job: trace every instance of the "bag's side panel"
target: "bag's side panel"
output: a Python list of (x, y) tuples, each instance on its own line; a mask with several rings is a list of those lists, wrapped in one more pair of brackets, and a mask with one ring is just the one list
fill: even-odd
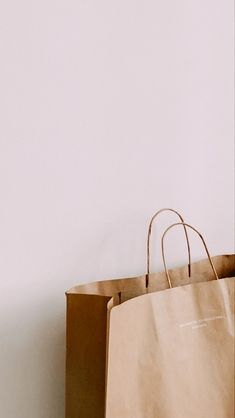
[(66, 418), (104, 418), (105, 402), (105, 377), (106, 335), (107, 305), (109, 297), (90, 295), (67, 294), (67, 342), (66, 365)]

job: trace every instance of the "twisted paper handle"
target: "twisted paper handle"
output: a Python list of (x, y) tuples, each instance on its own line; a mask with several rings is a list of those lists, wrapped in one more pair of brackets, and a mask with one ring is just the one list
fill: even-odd
[(175, 227), (180, 225), (184, 227), (185, 228), (190, 228), (196, 232), (198, 234), (202, 241), (208, 257), (210, 263), (214, 274), (216, 279), (219, 280), (219, 278), (215, 268), (208, 249), (204, 239), (203, 237), (198, 230), (197, 230), (192, 226), (186, 223), (182, 222), (178, 223), (173, 224), (167, 228), (163, 234), (161, 241), (162, 253), (163, 261), (166, 274), (168, 282), (170, 288), (172, 288), (172, 285), (171, 280), (167, 266), (165, 257), (164, 242), (165, 237), (169, 230)]
[[(182, 222), (182, 224), (184, 224), (184, 220), (180, 213), (179, 214), (176, 210), (169, 208), (163, 208), (155, 213), (150, 222), (148, 231), (147, 242), (147, 267), (146, 282), (146, 286), (147, 288), (149, 283), (150, 267), (150, 239), (152, 230), (152, 226), (155, 219), (159, 214), (165, 211), (170, 211), (174, 213), (179, 217)], [(191, 276), (191, 254), (189, 240), (187, 230), (185, 226), (184, 227), (185, 235), (187, 244), (188, 254), (188, 274), (190, 278)]]

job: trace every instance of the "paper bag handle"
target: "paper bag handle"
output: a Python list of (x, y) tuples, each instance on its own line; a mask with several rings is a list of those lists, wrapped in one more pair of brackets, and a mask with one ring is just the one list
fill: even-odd
[[(159, 214), (165, 211), (170, 211), (174, 213), (179, 217), (183, 224), (184, 220), (180, 213), (179, 214), (176, 210), (169, 208), (163, 208), (155, 213), (152, 218), (149, 225), (147, 241), (147, 268), (146, 283), (146, 287), (148, 287), (149, 278), (150, 270), (150, 239), (152, 230), (152, 226), (155, 219)], [(188, 255), (188, 274), (190, 278), (191, 276), (191, 254), (189, 240), (187, 230), (188, 229), (184, 226), (185, 235), (187, 243)]]
[(180, 225), (184, 227), (185, 228), (187, 227), (192, 229), (193, 230), (198, 234), (201, 239), (205, 249), (210, 263), (214, 274), (216, 279), (219, 280), (219, 278), (215, 268), (208, 249), (204, 239), (203, 237), (198, 230), (197, 230), (192, 226), (186, 223), (182, 222), (178, 223), (173, 224), (167, 228), (163, 234), (161, 241), (162, 253), (163, 261), (166, 274), (168, 282), (170, 288), (172, 288), (172, 285), (169, 273), (168, 268), (166, 264), (165, 254), (164, 247), (164, 239), (168, 231), (176, 226)]

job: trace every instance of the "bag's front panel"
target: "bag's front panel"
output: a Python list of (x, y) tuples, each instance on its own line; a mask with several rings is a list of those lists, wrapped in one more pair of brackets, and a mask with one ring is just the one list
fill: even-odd
[(190, 285), (142, 296), (124, 303), (111, 311), (110, 328), (109, 357), (106, 418), (113, 418), (217, 418), (234, 418), (234, 278), (229, 278)]

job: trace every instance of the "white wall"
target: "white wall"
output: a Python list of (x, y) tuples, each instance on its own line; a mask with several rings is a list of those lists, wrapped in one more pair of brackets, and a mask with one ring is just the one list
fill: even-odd
[[(157, 1), (59, 0), (23, 1), (10, 0), (1, 3), (0, 24), (0, 75), (1, 106), (0, 143), (0, 246), (0, 418), (62, 418), (64, 414), (65, 302), (64, 291), (75, 284), (105, 278), (136, 275), (145, 272), (145, 245), (147, 224), (154, 211), (164, 206), (170, 206), (182, 211), (186, 219), (203, 231), (212, 255), (233, 252), (233, 0), (171, 0)], [(181, 231), (168, 236), (168, 259), (171, 266), (187, 261)], [(161, 228), (174, 221), (175, 217), (163, 215), (160, 221)], [(195, 239), (194, 259), (205, 255)], [(162, 269), (161, 259), (155, 244), (155, 268)], [(160, 227), (155, 229), (155, 242), (159, 237)]]

